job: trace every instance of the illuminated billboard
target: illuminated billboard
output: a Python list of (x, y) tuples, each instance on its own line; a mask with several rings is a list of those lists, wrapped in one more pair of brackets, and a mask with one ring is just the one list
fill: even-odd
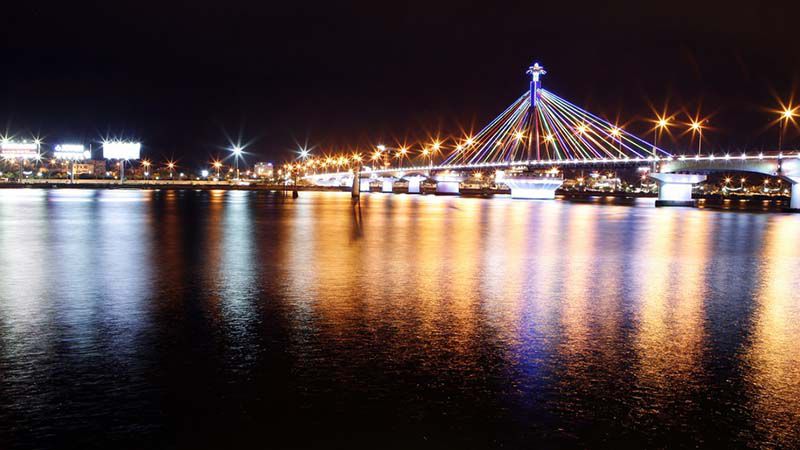
[(3, 141), (0, 145), (0, 153), (4, 158), (11, 159), (34, 159), (39, 157), (39, 144), (34, 142), (32, 143), (25, 142)]
[(90, 159), (91, 155), (89, 151), (85, 149), (85, 146), (81, 144), (59, 144), (54, 149), (54, 155), (56, 159), (75, 160), (81, 160)]
[(111, 141), (103, 143), (103, 158), (108, 159), (135, 160), (140, 158), (141, 143), (135, 142)]

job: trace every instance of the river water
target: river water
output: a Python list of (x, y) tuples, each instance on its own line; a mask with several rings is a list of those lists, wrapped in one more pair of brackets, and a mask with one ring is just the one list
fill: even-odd
[(268, 192), (0, 189), (0, 448), (440, 448), (666, 446), (711, 446), (792, 447), (800, 443), (800, 215), (653, 207), (652, 198), (626, 205), (402, 195), (367, 194), (355, 206), (346, 193), (302, 193), (298, 199)]

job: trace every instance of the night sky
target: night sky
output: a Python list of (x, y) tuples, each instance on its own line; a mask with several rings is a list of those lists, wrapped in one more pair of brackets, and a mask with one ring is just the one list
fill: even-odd
[[(653, 116), (649, 103), (661, 110), (667, 100), (678, 122), (699, 110), (710, 119), (706, 148), (730, 151), (775, 146), (778, 128), (764, 129), (775, 116), (765, 109), (779, 107), (778, 97), (788, 101), (800, 77), (800, 8), (789, 2), (734, 2), (717, 4), (662, 2), (611, 6), (596, 2), (586, 7), (574, 2), (522, 2), (515, 4), (452, 2), (281, 2), (195, 1), (188, 2), (19, 2), (2, 13), (2, 83), (0, 114), (8, 133), (22, 137), (38, 133), (48, 142), (72, 140), (97, 141), (106, 136), (142, 140), (145, 153), (156, 159), (173, 155), (185, 162), (204, 162), (228, 145), (228, 138), (250, 142), (248, 160), (283, 160), (304, 142), (322, 152), (337, 148), (419, 141), (479, 127), (501, 111), (528, 87), (525, 69), (536, 59), (548, 69), (544, 87), (577, 104), (639, 132), (648, 129), (642, 120)], [(678, 154), (690, 144), (686, 138), (662, 146)], [(786, 143), (800, 145), (795, 129)]]

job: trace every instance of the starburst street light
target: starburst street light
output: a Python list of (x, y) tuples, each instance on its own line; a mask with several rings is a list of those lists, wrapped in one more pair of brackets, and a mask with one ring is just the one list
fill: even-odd
[(149, 160), (145, 159), (141, 161), (141, 165), (143, 166), (144, 170), (144, 175), (145, 179), (148, 177), (149, 173), (149, 168), (151, 164), (151, 163)]
[(423, 157), (428, 157), (429, 159), (429, 165), (432, 166), (432, 162), (433, 152), (427, 148), (424, 148), (421, 153)]
[(220, 177), (220, 171), (222, 166), (222, 162), (218, 160), (214, 160), (212, 163), (212, 165), (216, 171), (217, 173), (217, 178), (219, 181)]
[(408, 153), (408, 149), (404, 146), (400, 148), (399, 148), (395, 154), (395, 156), (398, 160), (398, 168), (402, 168), (403, 161)]
[(703, 135), (702, 137), (703, 127), (702, 123), (705, 121), (703, 120), (693, 120), (689, 126), (689, 130), (694, 134), (698, 134), (698, 148), (697, 155), (701, 154), (702, 143)]
[(655, 122), (654, 120), (655, 126), (653, 129), (653, 152), (655, 153), (657, 149), (658, 145), (658, 137), (662, 134), (664, 130), (668, 130), (670, 118), (666, 116), (661, 116), (657, 115)]
[(618, 151), (622, 154), (622, 130), (618, 126), (614, 126), (610, 131), (610, 135), (618, 141), (618, 145), (619, 145)]
[(231, 147), (231, 151), (234, 157), (235, 173), (235, 179), (237, 182), (240, 178), (240, 172), (238, 164), (239, 157), (243, 154), (243, 148), (239, 145)]
[(793, 121), (796, 114), (797, 107), (792, 108), (790, 104), (789, 106), (784, 107), (780, 113), (779, 124), (779, 128), (778, 151), (782, 150), (782, 142), (785, 128), (787, 124), (790, 120)]
[(173, 177), (173, 175), (176, 164), (172, 161), (168, 161), (166, 165), (168, 169), (170, 178), (171, 180)]

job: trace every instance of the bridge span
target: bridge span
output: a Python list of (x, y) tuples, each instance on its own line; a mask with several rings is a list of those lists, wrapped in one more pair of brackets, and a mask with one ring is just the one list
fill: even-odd
[[(774, 151), (733, 155), (698, 154), (694, 155), (678, 155), (657, 146), (541, 88), (541, 77), (546, 73), (541, 65), (536, 63), (529, 67), (530, 88), (504, 111), (475, 135), (458, 142), (440, 162), (434, 164), (432, 153), (427, 148), (422, 153), (428, 156), (428, 164), (400, 167), (362, 164), (359, 156), (351, 170), (308, 174), (303, 177), (306, 181), (320, 185), (352, 185), (352, 195), (357, 198), (362, 191), (368, 191), (372, 182), (379, 181), (384, 192), (393, 192), (393, 182), (408, 181), (408, 193), (419, 193), (421, 184), (425, 180), (435, 182), (437, 194), (458, 194), (462, 183), (475, 171), (488, 172), (495, 183), (508, 185), (514, 198), (539, 199), (552, 199), (563, 182), (564, 169), (647, 168), (648, 175), (658, 186), (658, 206), (692, 206), (692, 187), (706, 180), (708, 175), (719, 172), (747, 172), (779, 177), (791, 185), (790, 209), (800, 211), (800, 152)], [(387, 149), (379, 147), (378, 154)]]

